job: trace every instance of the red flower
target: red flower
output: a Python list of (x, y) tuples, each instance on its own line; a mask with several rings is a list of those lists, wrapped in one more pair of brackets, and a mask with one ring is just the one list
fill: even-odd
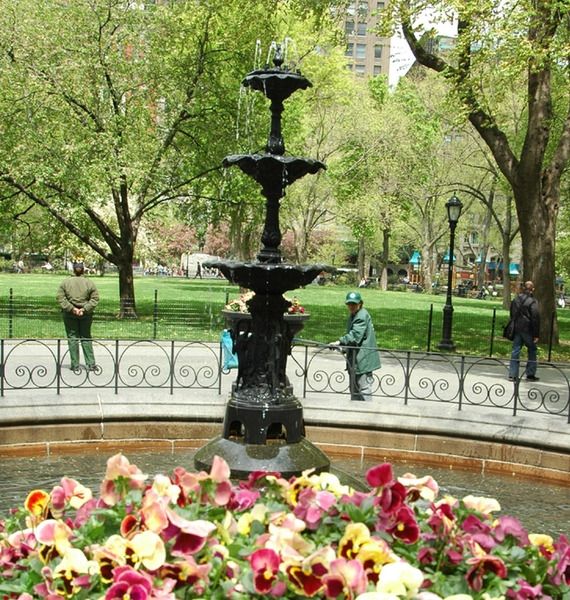
[(291, 564), (286, 570), (288, 577), (295, 588), (303, 592), (304, 596), (308, 597), (312, 597), (322, 590), (323, 584), (322, 579), (328, 572), (327, 566), (316, 558), (314, 561), (306, 561), (302, 564)]
[(123, 600), (126, 598), (130, 598), (138, 600), (146, 600), (151, 597), (153, 585), (150, 576), (145, 573), (138, 572), (129, 566), (123, 566), (114, 569), (114, 577), (115, 583), (110, 587), (105, 595), (105, 600)]
[(394, 481), (392, 467), (390, 463), (384, 463), (369, 469), (366, 474), (366, 482), (372, 487), (383, 487)]
[(254, 586), (257, 593), (264, 594), (268, 594), (272, 592), (279, 570), (280, 560), (279, 555), (273, 550), (264, 548), (254, 552), (249, 556), (249, 560), (253, 573)]
[(420, 534), (420, 530), (412, 510), (407, 506), (402, 506), (394, 516), (394, 523), (386, 529), (387, 531), (395, 537), (402, 540), (403, 542), (411, 544), (416, 542), (419, 538)]
[(503, 561), (498, 557), (490, 555), (483, 555), (485, 556), (467, 559), (466, 563), (473, 565), (466, 574), (465, 578), (470, 588), (476, 591), (480, 591), (483, 587), (484, 582), (483, 579), (488, 574), (494, 574), (501, 579), (505, 578), (507, 574), (507, 570)]

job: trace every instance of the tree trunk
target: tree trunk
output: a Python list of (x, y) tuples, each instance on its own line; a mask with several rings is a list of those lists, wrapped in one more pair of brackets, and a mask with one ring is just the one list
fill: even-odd
[(535, 296), (539, 302), (540, 320), (540, 343), (549, 343), (552, 335), (552, 343), (559, 344), (556, 318), (552, 319), (555, 314), (555, 241), (557, 209), (558, 202), (551, 198), (546, 200), (540, 198), (540, 192), (533, 192), (531, 187), (522, 186), (514, 191), (522, 241), (523, 281), (531, 280), (535, 287)]
[(358, 241), (358, 258), (357, 262), (358, 274), (358, 279), (359, 281), (366, 276), (365, 263), (365, 241), (362, 236)]
[(382, 234), (383, 235), (382, 246), (381, 260), (379, 266), (380, 271), (379, 276), (379, 288), (384, 291), (386, 291), (388, 282), (387, 270), (387, 266), (389, 258), (390, 246), (390, 229), (384, 227)]
[(134, 285), (132, 259), (124, 259), (117, 263), (119, 271), (119, 293), (120, 303), (119, 318), (137, 318), (136, 309)]
[(424, 290), (428, 293), (434, 293), (435, 290), (432, 285), (432, 273), (433, 269), (432, 252), (432, 246), (428, 244), (423, 244), (421, 250), (421, 261), (422, 283)]

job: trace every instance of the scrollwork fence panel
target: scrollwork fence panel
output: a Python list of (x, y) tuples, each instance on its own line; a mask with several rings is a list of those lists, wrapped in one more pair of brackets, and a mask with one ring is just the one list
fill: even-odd
[[(95, 370), (80, 369), (70, 370), (67, 340), (0, 339), (0, 395), (19, 390), (55, 390), (96, 388), (113, 389), (116, 395), (121, 389), (154, 388), (168, 389), (171, 394), (177, 389), (213, 389), (222, 394), (222, 381), (228, 385), (237, 375), (236, 371), (223, 371), (220, 344), (197, 341), (115, 340), (93, 340), (97, 366)], [(405, 404), (430, 402), (455, 406), (458, 411), (471, 407), (507, 411), (514, 415), (521, 412), (541, 413), (565, 418), (570, 424), (570, 364), (539, 363), (541, 381), (531, 382), (521, 379), (513, 382), (508, 380), (508, 360), (414, 351), (381, 351), (382, 368), (374, 372), (373, 397), (399, 399)], [(288, 364), (288, 374), (295, 391), (300, 397), (323, 394), (350, 398), (350, 379), (344, 354), (325, 345), (304, 340), (296, 340)]]

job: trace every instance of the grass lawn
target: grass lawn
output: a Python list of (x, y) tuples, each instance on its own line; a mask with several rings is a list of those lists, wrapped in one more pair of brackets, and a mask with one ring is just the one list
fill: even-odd
[[(102, 298), (93, 324), (93, 336), (100, 338), (217, 340), (225, 324), (220, 312), (227, 300), (239, 296), (238, 287), (219, 279), (192, 279), (165, 277), (140, 277), (135, 279), (138, 320), (120, 320), (115, 317), (118, 311), (118, 278), (114, 275), (93, 278)], [(431, 350), (435, 351), (441, 338), (442, 316), (445, 295), (432, 295), (409, 292), (384, 292), (374, 289), (362, 290), (365, 305), (371, 314), (376, 327), (378, 343), (381, 348), (402, 350), (406, 349), (427, 350), (431, 314)], [(60, 312), (55, 300), (56, 291), (65, 274), (4, 274), (0, 275), (0, 338), (52, 338), (65, 337)], [(510, 343), (500, 338), (501, 327), (507, 320), (507, 313), (497, 299), (478, 300), (454, 297), (453, 338), (459, 353), (486, 356), (492, 351), (493, 356), (504, 357), (510, 354)], [(306, 339), (324, 342), (335, 340), (344, 332), (347, 314), (344, 299), (349, 286), (310, 286), (285, 294), (290, 298), (296, 296), (311, 315), (300, 335)], [(570, 361), (570, 310), (559, 310), (558, 315), (562, 344), (552, 349), (552, 361)], [(538, 359), (548, 360), (548, 348), (542, 347)]]

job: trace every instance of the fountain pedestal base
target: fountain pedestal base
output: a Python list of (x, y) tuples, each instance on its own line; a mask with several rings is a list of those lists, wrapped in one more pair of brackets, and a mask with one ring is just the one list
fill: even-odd
[(278, 472), (285, 478), (299, 475), (307, 469), (313, 469), (317, 473), (330, 470), (330, 461), (324, 453), (305, 438), (296, 443), (285, 443), (281, 440), (268, 441), (265, 445), (255, 444), (249, 444), (233, 439), (226, 439), (222, 435), (211, 440), (196, 453), (194, 460), (196, 468), (206, 471), (210, 471), (214, 456), (218, 456), (224, 459), (230, 467), (232, 476), (239, 479), (246, 479), (252, 471), (267, 471)]

